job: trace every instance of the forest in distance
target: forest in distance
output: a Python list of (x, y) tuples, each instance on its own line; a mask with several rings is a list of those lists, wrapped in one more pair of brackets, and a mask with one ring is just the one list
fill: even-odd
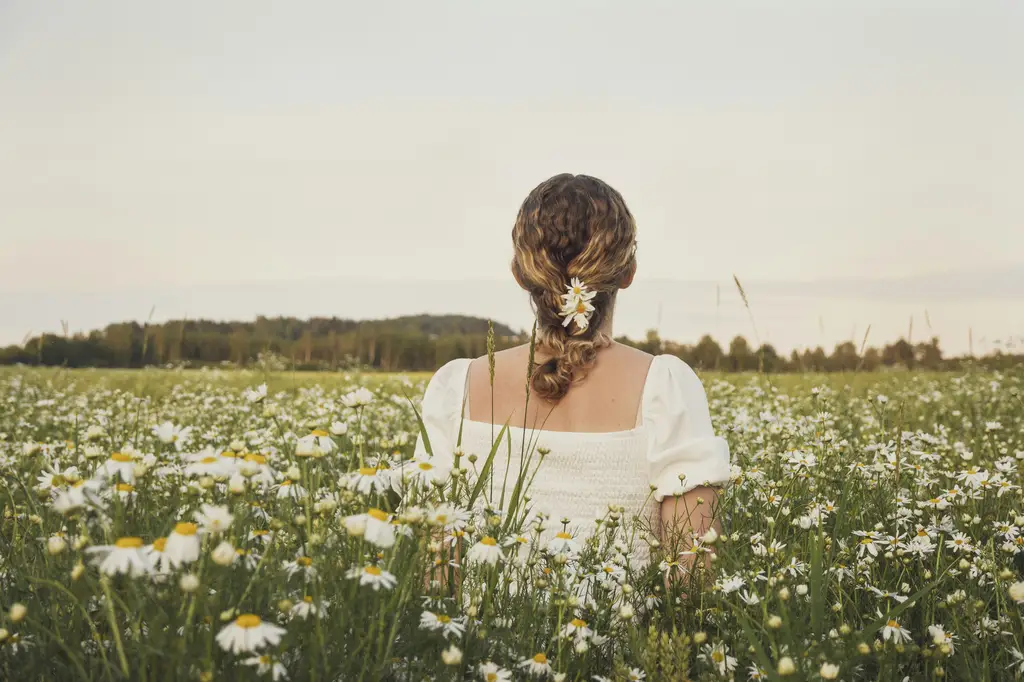
[[(82, 334), (43, 334), (29, 338), (22, 344), (0, 348), (0, 365), (22, 365), (115, 368), (140, 368), (150, 366), (246, 366), (271, 363), (276, 369), (319, 370), (433, 371), (453, 358), (482, 356), (487, 353), (488, 319), (457, 315), (417, 315), (381, 320), (360, 321), (336, 318), (259, 317), (252, 322), (193, 320), (174, 320), (162, 323), (122, 322)], [(820, 346), (782, 354), (769, 344), (752, 343), (740, 335), (723, 345), (707, 334), (691, 345), (663, 339), (651, 329), (642, 340), (617, 336), (616, 341), (656, 354), (665, 353), (678, 356), (699, 371), (842, 372), (888, 369), (956, 370), (970, 362), (993, 370), (1024, 364), (1024, 354), (1010, 346), (982, 356), (944, 357), (937, 337), (915, 342), (902, 338), (878, 348), (854, 339), (840, 343), (828, 352)], [(529, 333), (493, 322), (495, 348), (501, 349), (529, 341)]]

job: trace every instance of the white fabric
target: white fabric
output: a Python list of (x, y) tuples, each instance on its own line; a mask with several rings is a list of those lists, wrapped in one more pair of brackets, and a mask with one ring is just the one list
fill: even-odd
[[(511, 454), (506, 442), (499, 449), (493, 465), (497, 501), (507, 466), (510, 492), (522, 464), (521, 454), (525, 451), (528, 469), (532, 471), (539, 461), (535, 447), (550, 449), (528, 491), (533, 510), (547, 513), (555, 524), (566, 517), (574, 527), (592, 526), (592, 521), (605, 515), (609, 504), (624, 506), (626, 519), (638, 514), (652, 519), (661, 498), (681, 494), (702, 484), (724, 484), (730, 477), (730, 457), (727, 441), (714, 435), (706, 395), (700, 380), (688, 365), (673, 355), (659, 355), (652, 360), (641, 400), (639, 424), (632, 430), (601, 433), (530, 430), (510, 426)], [(466, 455), (477, 454), (482, 462), (491, 450), (492, 432), (496, 435), (502, 426), (463, 418), (470, 359), (458, 359), (445, 364), (430, 380), (422, 404), (422, 416), (434, 457), (450, 462), (462, 427), (461, 448)], [(418, 455), (427, 454), (421, 438), (415, 447)]]

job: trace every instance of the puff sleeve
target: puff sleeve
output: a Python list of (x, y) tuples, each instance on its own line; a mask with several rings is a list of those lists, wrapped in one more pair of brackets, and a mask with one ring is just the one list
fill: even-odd
[(656, 367), (650, 372), (642, 403), (642, 418), (648, 433), (647, 459), (650, 483), (656, 488), (654, 495), (659, 502), (666, 496), (682, 494), (703, 484), (723, 484), (730, 479), (730, 455), (727, 442), (714, 434), (705, 390), (693, 370), (684, 362), (675, 356), (663, 355), (655, 358)]
[[(445, 364), (433, 376), (428, 383), (421, 406), (421, 416), (429, 440), (431, 453), (435, 460), (440, 460), (437, 464), (450, 465), (453, 461), (453, 454), (456, 444), (463, 406), (463, 398), (470, 359), (456, 359)], [(427, 456), (427, 450), (421, 434), (417, 436), (415, 455), (419, 457)]]

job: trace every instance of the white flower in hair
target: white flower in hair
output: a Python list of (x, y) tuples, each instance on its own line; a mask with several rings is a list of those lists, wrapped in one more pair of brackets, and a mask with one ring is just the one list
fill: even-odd
[(580, 331), (584, 331), (588, 328), (590, 319), (595, 308), (590, 302), (596, 295), (596, 292), (590, 291), (580, 279), (573, 277), (567, 288), (567, 293), (562, 295), (563, 304), (560, 313), (563, 317), (563, 326), (567, 326), (574, 321)]

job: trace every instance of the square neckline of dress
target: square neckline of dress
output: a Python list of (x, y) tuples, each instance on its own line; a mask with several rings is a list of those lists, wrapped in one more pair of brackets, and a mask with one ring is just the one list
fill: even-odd
[[(646, 371), (637, 409), (636, 425), (630, 429), (611, 431), (584, 431), (552, 430), (537, 428), (526, 428), (509, 424), (507, 429), (527, 433), (542, 434), (546, 436), (570, 436), (578, 438), (591, 438), (630, 437), (643, 432), (646, 426), (642, 418), (644, 405), (652, 370), (661, 355), (655, 355), (650, 362)], [(465, 364), (462, 393), (460, 400), (462, 404), (461, 421), (463, 425), (485, 426), (489, 428), (498, 427), (499, 429), (504, 425), (485, 421), (471, 420), (468, 416), (468, 393), (469, 371), (473, 358), (467, 358)]]

